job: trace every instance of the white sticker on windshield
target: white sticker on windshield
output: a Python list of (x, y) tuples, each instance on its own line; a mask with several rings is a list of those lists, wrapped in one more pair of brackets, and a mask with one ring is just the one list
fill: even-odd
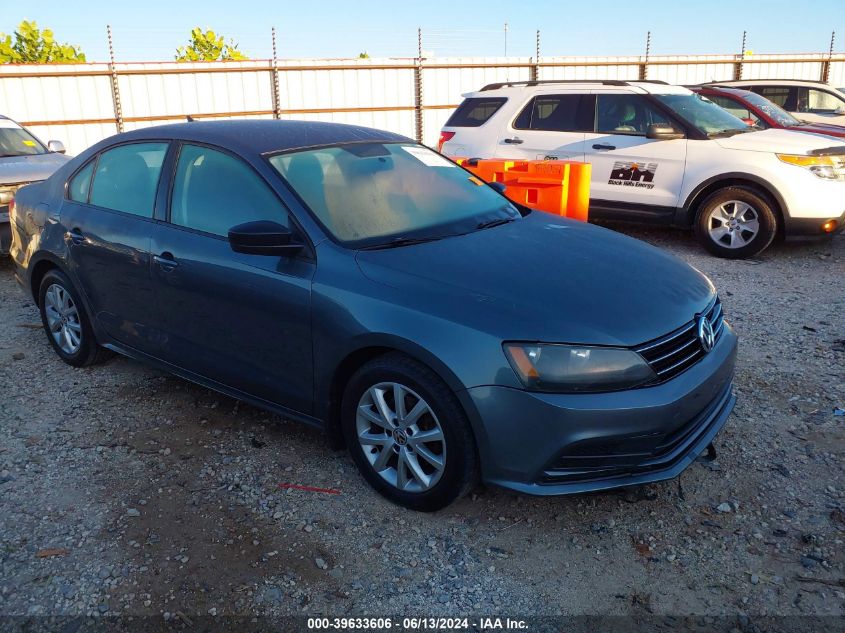
[(402, 149), (428, 166), (437, 167), (457, 167), (454, 164), (440, 155), (426, 148), (417, 146), (402, 146)]

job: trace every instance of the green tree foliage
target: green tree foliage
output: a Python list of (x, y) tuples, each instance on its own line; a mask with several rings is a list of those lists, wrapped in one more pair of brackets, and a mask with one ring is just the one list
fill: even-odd
[(191, 40), (189, 45), (178, 48), (175, 57), (176, 61), (236, 61), (248, 59), (231, 40), (227, 43), (222, 35), (218, 35), (212, 30), (203, 31), (201, 28), (197, 27), (191, 30)]
[(370, 58), (370, 55), (365, 51), (363, 52), (361, 52), (358, 56), (359, 59), (366, 59)]
[(13, 35), (0, 33), (0, 63), (80, 63), (86, 61), (85, 54), (76, 46), (56, 42), (52, 30), (46, 28), (42, 30), (38, 30), (36, 22), (22, 21)]

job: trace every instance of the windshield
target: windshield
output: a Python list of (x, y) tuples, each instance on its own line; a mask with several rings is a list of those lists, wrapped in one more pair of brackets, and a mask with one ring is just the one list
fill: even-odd
[(24, 129), (12, 121), (7, 119), (0, 119), (0, 157), (20, 156), (42, 154), (47, 152), (46, 148), (33, 136)]
[(751, 131), (750, 127), (744, 122), (717, 105), (702, 95), (694, 94), (656, 94), (655, 97), (679, 116), (703, 133), (709, 136), (729, 135)]
[(269, 161), (334, 237), (349, 246), (356, 248), (439, 238), (480, 229), (498, 220), (506, 221), (520, 217), (520, 213), (508, 200), (468, 172), (429, 149), (410, 143), (355, 143), (275, 155)]
[(742, 96), (747, 102), (755, 106), (772, 118), (780, 125), (787, 127), (796, 126), (802, 123), (786, 111), (761, 95), (752, 92), (748, 92)]

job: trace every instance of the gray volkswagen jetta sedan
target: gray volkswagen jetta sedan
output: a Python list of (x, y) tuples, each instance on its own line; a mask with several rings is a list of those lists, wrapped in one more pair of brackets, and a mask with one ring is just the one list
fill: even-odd
[(46, 181), (19, 189), (12, 213), (17, 278), (38, 304), (49, 343), (63, 360), (77, 367), (97, 362), (111, 349), (244, 401), (323, 428), (343, 439), (366, 481), (392, 501), (417, 510), (439, 510), (479, 480), (531, 495), (557, 495), (615, 488), (675, 477), (707, 448), (733, 409), (732, 380), (737, 344), (712, 284), (701, 273), (663, 251), (609, 230), (519, 207), (454, 163), (403, 136), (367, 128), (297, 121), (191, 122), (150, 128), (110, 137), (76, 157)]

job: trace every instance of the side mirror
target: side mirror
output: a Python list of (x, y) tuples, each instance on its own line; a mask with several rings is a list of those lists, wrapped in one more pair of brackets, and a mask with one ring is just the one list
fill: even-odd
[(50, 140), (48, 143), (48, 150), (53, 153), (66, 154), (66, 149), (61, 141), (54, 140)]
[(754, 126), (755, 122), (752, 118), (748, 117), (745, 117), (741, 119), (746, 125), (750, 126)]
[(290, 229), (276, 222), (263, 220), (244, 223), (233, 227), (227, 232), (230, 246), (234, 252), (249, 254), (279, 256), (291, 256), (303, 249), (303, 244), (294, 242), (292, 233)]
[(507, 187), (503, 183), (499, 182), (488, 182), (488, 186), (496, 191), (500, 194), (504, 195)]
[(684, 133), (665, 123), (655, 123), (649, 125), (647, 129), (646, 138), (656, 140), (670, 140), (681, 139), (685, 137)]

